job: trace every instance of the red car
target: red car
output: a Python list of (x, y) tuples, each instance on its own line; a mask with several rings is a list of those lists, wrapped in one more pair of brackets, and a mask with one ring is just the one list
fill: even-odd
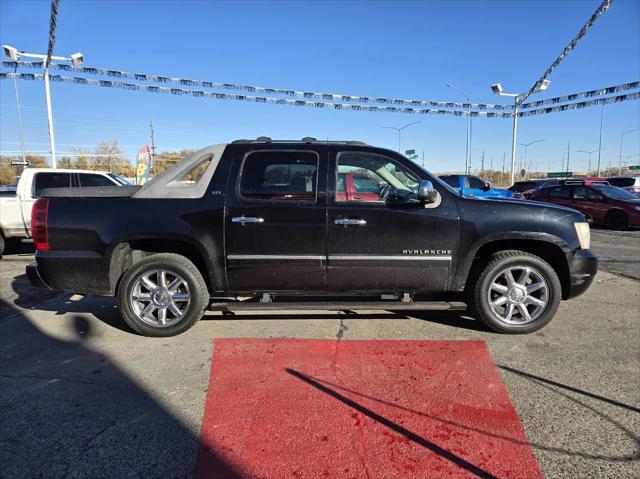
[(596, 225), (604, 225), (613, 229), (625, 229), (629, 227), (640, 227), (640, 199), (628, 192), (620, 188), (606, 184), (579, 182), (566, 182), (565, 184), (539, 189), (529, 199), (557, 204), (575, 209), (583, 213), (589, 222)]

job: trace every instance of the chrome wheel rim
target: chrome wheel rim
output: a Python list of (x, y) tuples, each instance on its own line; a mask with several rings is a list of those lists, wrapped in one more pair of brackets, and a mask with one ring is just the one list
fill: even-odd
[(536, 269), (530, 266), (512, 266), (501, 271), (492, 278), (487, 296), (491, 312), (499, 321), (511, 325), (522, 325), (530, 323), (536, 320), (546, 311), (549, 300), (549, 286), (543, 275)]
[(130, 293), (130, 304), (137, 317), (146, 324), (156, 327), (168, 327), (180, 321), (188, 310), (190, 303), (190, 293), (188, 284), (180, 275), (173, 271), (164, 269), (157, 269), (142, 273), (135, 280)]

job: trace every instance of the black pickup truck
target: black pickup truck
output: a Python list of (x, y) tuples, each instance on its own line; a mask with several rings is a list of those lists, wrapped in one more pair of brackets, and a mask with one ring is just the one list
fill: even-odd
[[(597, 259), (589, 249), (590, 233), (585, 217), (573, 209), (520, 200), (464, 197), (436, 177), (398, 153), (357, 142), (321, 142), (308, 137), (300, 141), (273, 141), (263, 137), (208, 147), (179, 162), (143, 186), (45, 190), (32, 210), (32, 227), (37, 260), (26, 268), (28, 276), (36, 285), (82, 293), (117, 296), (122, 316), (135, 331), (149, 336), (171, 336), (185, 331), (202, 317), (206, 308), (230, 311), (271, 308), (352, 310), (363, 309), (468, 309), (495, 332), (528, 333), (543, 327), (556, 313), (560, 300), (574, 297), (586, 291), (597, 271)], [(349, 195), (345, 194), (345, 176), (357, 178)]]

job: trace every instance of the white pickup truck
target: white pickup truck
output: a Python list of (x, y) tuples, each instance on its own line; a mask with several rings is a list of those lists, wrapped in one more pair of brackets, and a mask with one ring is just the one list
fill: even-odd
[(27, 238), (31, 237), (30, 219), (33, 204), (45, 188), (72, 187), (84, 187), (117, 186), (128, 185), (129, 183), (115, 173), (83, 170), (27, 168), (22, 173), (17, 184), (16, 194), (0, 194), (0, 255), (2, 255), (7, 240)]

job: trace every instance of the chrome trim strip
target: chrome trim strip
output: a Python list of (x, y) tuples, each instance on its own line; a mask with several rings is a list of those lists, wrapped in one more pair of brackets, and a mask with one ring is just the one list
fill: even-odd
[[(339, 260), (358, 261), (365, 260), (388, 261), (404, 260), (427, 261), (451, 261), (453, 256), (412, 256), (390, 255), (329, 255), (328, 260)], [(229, 254), (226, 259), (235, 260), (258, 260), (263, 259), (286, 260), (326, 260), (327, 257), (323, 255), (261, 255)]]
[(326, 255), (256, 255), (234, 254), (229, 254), (226, 259), (235, 260), (258, 260), (262, 259), (285, 260), (326, 260)]
[(453, 256), (415, 256), (393, 255), (330, 255), (328, 260), (383, 260), (387, 261), (406, 260), (433, 261), (451, 261)]

